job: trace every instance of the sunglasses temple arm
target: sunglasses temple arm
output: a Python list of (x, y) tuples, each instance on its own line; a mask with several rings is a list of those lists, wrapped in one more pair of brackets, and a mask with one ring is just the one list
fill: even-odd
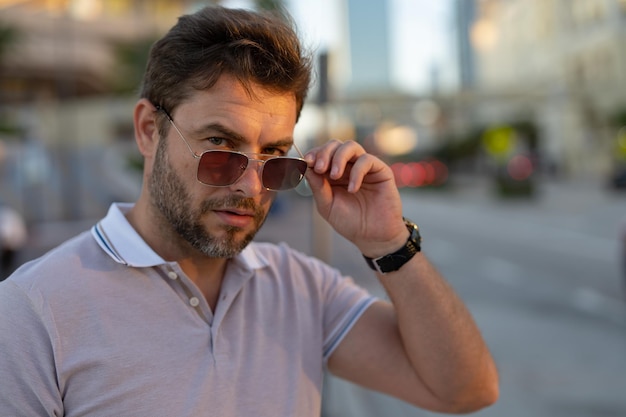
[(185, 144), (194, 157), (194, 158), (198, 158), (201, 156), (199, 156), (194, 152), (185, 138), (182, 133), (174, 123), (172, 119), (167, 115), (169, 121), (178, 134), (183, 140)]
[(299, 154), (300, 158), (304, 159), (304, 155), (303, 154), (295, 143), (294, 141), (293, 146), (297, 152)]
[(182, 133), (178, 128), (170, 115), (164, 108), (159, 105), (155, 105), (156, 112), (157, 111), (164, 113), (170, 123), (184, 142), (187, 147), (196, 160), (197, 159), (201, 157), (195, 153), (191, 147)]

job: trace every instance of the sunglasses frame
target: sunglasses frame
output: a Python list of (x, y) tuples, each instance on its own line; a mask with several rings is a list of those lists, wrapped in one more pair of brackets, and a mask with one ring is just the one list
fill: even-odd
[[(263, 171), (267, 162), (273, 159), (287, 159), (300, 161), (304, 162), (306, 167), (305, 172), (308, 168), (308, 165), (302, 153), (294, 142), (293, 145), (294, 148), (300, 156), (299, 158), (286, 156), (280, 156), (268, 154), (256, 153), (246, 153), (239, 151), (215, 149), (217, 150), (205, 150), (199, 155), (192, 149), (189, 143), (175, 123), (169, 113), (160, 105), (155, 105), (156, 110), (163, 112), (171, 124), (185, 144), (194, 158), (198, 160), (198, 168), (196, 174), (196, 179), (203, 185), (214, 187), (228, 187), (236, 183), (244, 174), (248, 168), (251, 161), (261, 163), (261, 172), (260, 179), (264, 188), (271, 191), (287, 191), (295, 188), (301, 183), (305, 176), (302, 172), (301, 177), (296, 185), (292, 187), (281, 189), (276, 189), (268, 187), (264, 184), (263, 177)], [(246, 167), (231, 183), (222, 185), (207, 184), (199, 179), (198, 176), (200, 169), (200, 161), (206, 153), (219, 152), (242, 155), (247, 159)], [(247, 155), (256, 155), (267, 156), (267, 159), (260, 159), (252, 158)]]

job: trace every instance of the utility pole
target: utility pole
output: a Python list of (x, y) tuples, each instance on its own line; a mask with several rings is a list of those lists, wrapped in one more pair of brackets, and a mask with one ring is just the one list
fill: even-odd
[[(328, 52), (322, 52), (318, 57), (318, 74), (319, 86), (317, 100), (316, 100), (321, 112), (322, 118), (321, 125), (316, 140), (316, 146), (319, 146), (328, 141), (328, 107), (330, 91), (328, 72)], [(325, 221), (314, 207), (312, 211), (312, 241), (313, 255), (326, 263), (330, 263), (332, 251), (332, 230), (329, 224)]]

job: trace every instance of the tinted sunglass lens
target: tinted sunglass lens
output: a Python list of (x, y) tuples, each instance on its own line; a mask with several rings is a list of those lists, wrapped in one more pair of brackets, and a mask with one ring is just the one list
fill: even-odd
[(262, 182), (265, 187), (271, 190), (286, 190), (294, 188), (299, 184), (302, 179), (307, 168), (307, 163), (301, 159), (283, 157), (281, 158), (275, 158), (267, 160), (263, 168)]
[(197, 178), (199, 181), (207, 185), (220, 186), (226, 186), (232, 184), (238, 180), (244, 172), (248, 164), (248, 159), (245, 155), (228, 151), (207, 151), (201, 155), (198, 167)]

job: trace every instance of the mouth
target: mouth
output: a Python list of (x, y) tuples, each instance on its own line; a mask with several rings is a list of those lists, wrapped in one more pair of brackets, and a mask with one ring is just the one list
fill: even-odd
[(215, 209), (214, 211), (224, 213), (231, 215), (242, 216), (247, 216), (254, 217), (255, 213), (251, 210), (247, 210), (234, 208), (223, 208), (219, 209)]
[(231, 227), (242, 228), (248, 227), (255, 222), (255, 215), (254, 211), (241, 209), (231, 208), (221, 208), (213, 210), (213, 211), (223, 223)]

